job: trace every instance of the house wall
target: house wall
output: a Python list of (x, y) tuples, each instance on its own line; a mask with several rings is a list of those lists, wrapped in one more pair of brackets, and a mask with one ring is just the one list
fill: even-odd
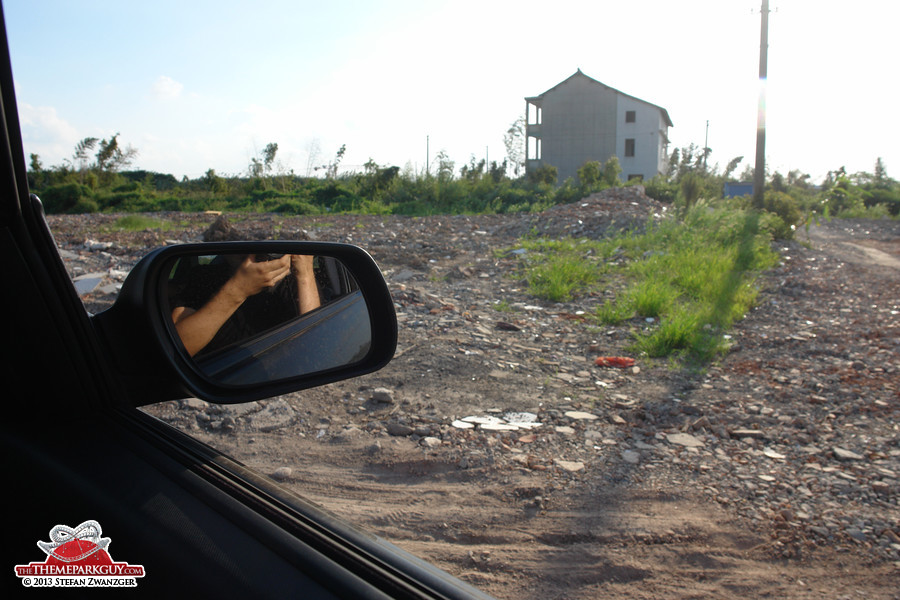
[[(526, 100), (528, 151), (526, 169), (530, 171), (544, 164), (557, 167), (559, 184), (570, 177), (577, 180), (577, 169), (587, 161), (594, 160), (604, 163), (613, 155), (617, 156), (622, 167), (622, 180), (636, 174), (647, 180), (666, 170), (667, 148), (667, 123), (661, 108), (621, 93), (579, 73), (539, 96)], [(634, 122), (626, 122), (630, 111), (634, 111)], [(633, 156), (626, 155), (633, 147)]]
[[(616, 154), (622, 168), (621, 179), (626, 180), (632, 176), (639, 176), (646, 180), (666, 171), (667, 136), (665, 120), (660, 109), (634, 98), (619, 93), (616, 121), (618, 125), (616, 132)], [(628, 140), (633, 140), (634, 156), (628, 156)], [(628, 123), (627, 114), (633, 111), (635, 120)]]
[(617, 100), (615, 91), (580, 77), (566, 81), (543, 98), (541, 134), (542, 163), (557, 166), (559, 183), (570, 177), (577, 178), (577, 169), (587, 160), (605, 160), (616, 153), (616, 122)]

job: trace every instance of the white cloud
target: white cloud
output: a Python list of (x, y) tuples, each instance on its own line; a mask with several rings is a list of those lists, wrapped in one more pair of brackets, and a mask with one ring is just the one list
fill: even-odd
[(41, 157), (45, 165), (51, 165), (61, 161), (70, 154), (76, 143), (80, 139), (76, 128), (60, 117), (54, 107), (36, 107), (26, 103), (21, 103), (18, 108), (20, 124), (26, 154), (36, 153)]
[(153, 83), (152, 90), (154, 96), (162, 100), (170, 100), (179, 97), (184, 87), (182, 84), (167, 76), (162, 75)]

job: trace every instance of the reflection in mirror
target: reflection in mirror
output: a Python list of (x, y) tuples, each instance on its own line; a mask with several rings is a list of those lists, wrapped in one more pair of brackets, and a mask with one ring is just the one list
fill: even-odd
[(365, 358), (371, 344), (371, 325), (365, 301), (353, 276), (341, 262), (331, 257), (281, 254), (219, 254), (177, 256), (166, 265), (162, 297), (166, 299), (173, 326), (186, 352), (204, 375), (220, 383), (242, 385), (306, 375), (352, 364)]

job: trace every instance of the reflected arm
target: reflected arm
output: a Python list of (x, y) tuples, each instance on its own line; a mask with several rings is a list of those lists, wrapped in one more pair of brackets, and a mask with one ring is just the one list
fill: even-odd
[(291, 269), (297, 281), (297, 293), (298, 313), (301, 315), (306, 313), (319, 307), (321, 303), (318, 287), (316, 282), (313, 263), (313, 257), (306, 255), (292, 255), (291, 260)]
[(176, 307), (172, 312), (172, 319), (183, 344), (189, 355), (193, 356), (207, 345), (213, 339), (220, 328), (234, 313), (241, 305), (245, 299), (234, 293), (227, 284), (203, 306), (198, 310), (183, 306)]
[(176, 329), (189, 355), (193, 356), (211, 342), (224, 323), (234, 314), (247, 298), (275, 285), (290, 273), (288, 259), (260, 262), (254, 262), (248, 255), (241, 263), (232, 277), (199, 309), (178, 305), (172, 312), (172, 318)]

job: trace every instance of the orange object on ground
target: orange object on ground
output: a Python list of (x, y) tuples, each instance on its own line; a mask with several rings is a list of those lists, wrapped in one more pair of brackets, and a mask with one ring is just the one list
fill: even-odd
[(598, 357), (595, 361), (596, 366), (624, 368), (634, 366), (635, 362), (634, 358), (624, 357)]

